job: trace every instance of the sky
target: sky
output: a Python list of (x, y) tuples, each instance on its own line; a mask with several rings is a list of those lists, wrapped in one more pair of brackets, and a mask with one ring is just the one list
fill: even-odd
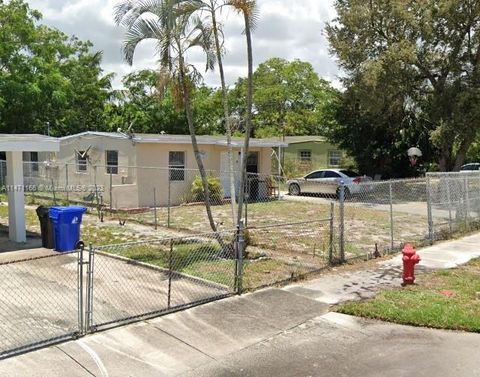
[[(310, 62), (321, 77), (330, 81), (337, 87), (341, 87), (338, 80), (340, 73), (334, 58), (330, 56), (324, 31), (325, 23), (335, 18), (335, 11), (332, 0), (258, 0), (259, 10), (258, 26), (253, 35), (253, 49), (255, 66), (272, 57), (279, 57), (289, 60), (298, 59)], [(118, 0), (27, 0), (31, 7), (40, 11), (43, 15), (43, 23), (61, 30), (70, 35), (75, 35), (83, 40), (90, 40), (94, 45), (94, 50), (103, 52), (103, 68), (106, 73), (115, 72), (114, 87), (121, 88), (121, 80), (124, 75), (138, 69), (158, 67), (153, 44), (146, 42), (141, 44), (135, 54), (133, 67), (123, 62), (121, 50), (124, 29), (115, 25), (113, 18), (113, 9)], [(226, 54), (224, 62), (228, 85), (233, 85), (238, 78), (246, 75), (246, 50), (241, 17), (230, 11), (224, 11), (222, 17), (225, 27), (225, 39)], [(204, 77), (206, 85), (219, 86), (218, 71), (205, 73)], [(188, 58), (203, 72), (205, 65), (202, 54), (193, 52)]]

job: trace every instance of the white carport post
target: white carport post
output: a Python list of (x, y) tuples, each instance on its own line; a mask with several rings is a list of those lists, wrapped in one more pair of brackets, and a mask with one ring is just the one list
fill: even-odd
[(26, 242), (25, 206), (23, 178), (23, 153), (20, 151), (13, 151), (11, 152), (6, 152), (7, 170), (7, 183), (8, 201), (9, 223), (9, 239), (15, 242)]
[(0, 134), (0, 151), (6, 152), (7, 172), (7, 176), (6, 189), (8, 193), (9, 231), (9, 239), (15, 242), (26, 242), (25, 206), (24, 191), (23, 160), (23, 152), (59, 152), (60, 148), (60, 143), (58, 139), (43, 135), (29, 134)]

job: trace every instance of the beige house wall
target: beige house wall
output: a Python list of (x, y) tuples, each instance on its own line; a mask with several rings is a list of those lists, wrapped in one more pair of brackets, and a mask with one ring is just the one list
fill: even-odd
[[(98, 191), (102, 192), (105, 205), (112, 204), (112, 208), (133, 208), (159, 206), (166, 206), (169, 202), (169, 191), (171, 205), (178, 205), (191, 198), (192, 182), (198, 174), (198, 170), (192, 146), (188, 144), (134, 143), (130, 140), (120, 139), (104, 136), (88, 135), (62, 140), (59, 152), (54, 159), (56, 182), (70, 186), (88, 186), (88, 192), (70, 192), (70, 198), (82, 199), (95, 191), (95, 183)], [(228, 152), (226, 147), (215, 145), (199, 145), (200, 149), (204, 154), (204, 164), (206, 169), (218, 177), (220, 173), (222, 153)], [(170, 151), (181, 151), (185, 153), (185, 176), (183, 181), (171, 181), (169, 186), (169, 155)], [(271, 175), (271, 148), (251, 148), (251, 152), (259, 152), (259, 174)], [(108, 174), (106, 168), (105, 154), (106, 150), (118, 150), (119, 164), (118, 174)], [(90, 146), (87, 172), (77, 171), (76, 156), (76, 151), (86, 151)], [(239, 160), (240, 149), (236, 148), (233, 155)], [(92, 165), (97, 165), (96, 171)], [(156, 199), (154, 202), (154, 188)]]
[[(112, 203), (113, 207), (124, 208), (138, 207), (138, 192), (136, 188), (137, 179), (136, 174), (136, 146), (131, 140), (92, 135), (88, 135), (61, 140), (60, 151), (56, 157), (55, 165), (58, 170), (58, 180), (73, 189), (69, 196), (73, 199), (82, 200), (97, 189), (103, 197), (105, 203)], [(106, 153), (109, 149), (118, 151), (118, 174), (108, 174), (106, 167)], [(86, 151), (88, 147), (88, 162), (86, 171), (77, 171), (76, 151)], [(83, 186), (87, 186), (85, 191)]]
[[(198, 169), (192, 146), (187, 144), (153, 144), (139, 144), (137, 148), (137, 161), (139, 166), (152, 167), (163, 167), (166, 169), (138, 169), (137, 173), (139, 196), (139, 207), (153, 206), (153, 192), (155, 187), (156, 195), (156, 205), (161, 206), (168, 205), (169, 199), (169, 175), (168, 171), (169, 157), (169, 152), (174, 151), (184, 152), (186, 169), (191, 170), (185, 172), (185, 179), (182, 181), (170, 181), (170, 201), (171, 205), (177, 205), (186, 201), (191, 194), (192, 183), (198, 174)], [(218, 177), (220, 170), (222, 153), (227, 152), (227, 148), (222, 146), (212, 145), (200, 145), (199, 148), (204, 154), (203, 162), (206, 170)], [(252, 148), (250, 152), (258, 152), (259, 156), (258, 169), (260, 174), (271, 175), (271, 148)], [(238, 147), (234, 151), (234, 156), (238, 157), (240, 150)]]

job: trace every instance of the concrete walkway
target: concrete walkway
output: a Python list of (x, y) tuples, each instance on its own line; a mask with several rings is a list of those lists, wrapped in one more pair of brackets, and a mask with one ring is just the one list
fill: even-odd
[[(474, 376), (480, 369), (480, 334), (474, 334), (424, 329), (365, 320), (329, 312), (329, 304), (372, 295), (381, 285), (399, 285), (399, 257), (386, 261), (382, 261), (368, 271), (333, 274), (311, 281), (279, 289), (269, 289), (212, 303), (155, 319), (91, 335), (78, 340), (0, 361), (0, 376), (8, 376), (123, 376), (368, 376)], [(480, 255), (480, 234), (455, 241), (447, 242), (419, 251), (424, 269), (455, 266)]]
[[(398, 255), (390, 259), (378, 262), (375, 267), (332, 275), (332, 274), (325, 275), (317, 279), (308, 282), (287, 286), (285, 290), (331, 305), (347, 301), (372, 297), (380, 288), (398, 286), (402, 283), (402, 256)], [(480, 233), (462, 238), (461, 239), (443, 242), (417, 251), (421, 258), (421, 262), (416, 268), (416, 272), (453, 268), (466, 263), (472, 259), (480, 257)]]

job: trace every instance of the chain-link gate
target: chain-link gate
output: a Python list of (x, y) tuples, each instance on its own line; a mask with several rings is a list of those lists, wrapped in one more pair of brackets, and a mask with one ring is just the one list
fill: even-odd
[(229, 296), (235, 292), (237, 265), (237, 249), (235, 241), (235, 232), (220, 233), (216, 233), (97, 247), (92, 246), (88, 253), (88, 264), (86, 286), (86, 331), (90, 332), (183, 309)]
[(56, 254), (21, 259), (17, 253), (13, 255), (4, 255), (0, 261), (0, 359), (77, 337), (83, 333), (82, 287), (83, 275), (82, 277), (81, 250), (68, 253)]

